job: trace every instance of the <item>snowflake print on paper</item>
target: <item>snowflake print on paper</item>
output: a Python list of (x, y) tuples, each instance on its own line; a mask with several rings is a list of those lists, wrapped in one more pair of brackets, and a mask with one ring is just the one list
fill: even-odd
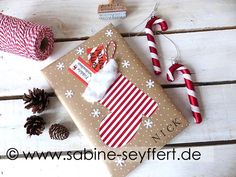
[(121, 157), (117, 157), (115, 161), (116, 165), (116, 166), (123, 167), (125, 163), (125, 162)]
[(144, 125), (147, 129), (152, 127), (153, 121), (152, 123), (151, 119), (147, 119), (149, 120), (144, 120)]
[(64, 63), (59, 62), (56, 66), (58, 70), (63, 70), (65, 66), (64, 67)]
[(105, 36), (106, 35), (108, 37), (112, 37), (113, 33), (112, 30), (106, 30)]
[(154, 80), (153, 82), (150, 78), (147, 82), (146, 80), (146, 85), (149, 89), (150, 88), (154, 87)]
[(72, 98), (72, 97), (74, 94), (72, 90), (66, 90), (65, 94), (66, 98)]
[(102, 113), (98, 110), (100, 109), (93, 109), (93, 111), (91, 113), (92, 117), (95, 117), (93, 118), (98, 117), (100, 117), (98, 116)]
[(82, 55), (84, 52), (84, 48), (79, 47), (76, 51), (76, 52), (78, 55)]
[(130, 62), (126, 60), (125, 60), (121, 63), (123, 68), (128, 68), (130, 66)]

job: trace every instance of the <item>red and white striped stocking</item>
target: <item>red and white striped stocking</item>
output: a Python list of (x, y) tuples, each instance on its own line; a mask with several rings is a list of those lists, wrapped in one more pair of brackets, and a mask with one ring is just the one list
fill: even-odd
[(115, 82), (111, 86), (106, 94), (103, 99), (99, 101), (102, 105), (106, 107), (111, 113), (106, 116), (102, 121), (100, 125), (99, 132), (101, 138), (104, 143), (110, 147), (116, 148), (121, 147), (125, 145), (133, 138), (140, 126), (143, 116), (150, 117), (154, 112), (157, 109), (158, 105), (155, 100), (154, 100), (138, 88), (124, 76), (120, 73)]

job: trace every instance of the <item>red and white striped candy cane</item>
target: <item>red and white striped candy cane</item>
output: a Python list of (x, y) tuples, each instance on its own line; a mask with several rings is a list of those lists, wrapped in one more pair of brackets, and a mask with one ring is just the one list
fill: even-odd
[(192, 112), (193, 115), (196, 123), (201, 123), (202, 119), (200, 112), (198, 101), (196, 96), (194, 86), (191, 79), (191, 75), (190, 71), (186, 67), (181, 64), (176, 63), (172, 65), (167, 72), (167, 80), (171, 81), (171, 82), (175, 80), (174, 75), (175, 71), (180, 71), (183, 75), (185, 83), (187, 90), (189, 100)]
[(158, 57), (158, 53), (157, 51), (155, 39), (152, 27), (157, 24), (160, 25), (162, 31), (166, 31), (168, 28), (167, 23), (162, 19), (156, 16), (152, 16), (150, 20), (147, 23), (145, 27), (145, 32), (147, 37), (148, 43), (149, 48), (152, 61), (153, 65), (154, 73), (157, 75), (161, 73), (160, 61), (159, 61)]

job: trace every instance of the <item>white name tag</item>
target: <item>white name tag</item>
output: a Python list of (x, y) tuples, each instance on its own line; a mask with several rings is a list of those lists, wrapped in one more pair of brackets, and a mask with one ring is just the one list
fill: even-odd
[(72, 74), (76, 76), (83, 84), (88, 85), (89, 82), (91, 78), (96, 71), (80, 57), (77, 59), (70, 65), (69, 70)]

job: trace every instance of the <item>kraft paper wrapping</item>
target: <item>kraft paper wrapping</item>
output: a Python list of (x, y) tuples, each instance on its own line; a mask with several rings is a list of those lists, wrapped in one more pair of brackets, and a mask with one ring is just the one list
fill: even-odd
[[(138, 58), (134, 52), (130, 48), (126, 42), (111, 23), (95, 35), (91, 37), (72, 51), (54, 62), (42, 70), (43, 73), (54, 90), (59, 99), (69, 113), (71, 117), (83, 135), (88, 138), (92, 149), (96, 147), (98, 151), (99, 149), (107, 151), (112, 150), (118, 154), (124, 150), (146, 150), (150, 147), (162, 148), (166, 144), (186, 127), (188, 126), (188, 123), (181, 113), (176, 108), (171, 102), (160, 86)], [(118, 64), (120, 72), (139, 88), (158, 103), (158, 108), (152, 116), (148, 118), (144, 117), (138, 130), (134, 137), (125, 147), (119, 148), (111, 148), (105, 145), (100, 138), (99, 133), (99, 126), (102, 120), (109, 112), (104, 106), (99, 103), (92, 104), (85, 101), (81, 96), (85, 89), (85, 86), (73, 75), (68, 70), (69, 66), (73, 63), (74, 60), (80, 56), (87, 62), (87, 58), (86, 49), (96, 47), (100, 44), (106, 45), (112, 39), (117, 45), (117, 49), (114, 57)], [(141, 163), (138, 161), (128, 161), (121, 165), (118, 164), (114, 161), (105, 161), (108, 169), (112, 176), (117, 177), (124, 177)], [(147, 80), (151, 83), (151, 87), (147, 87)], [(129, 66), (124, 66), (124, 61), (129, 63)], [(147, 125), (147, 121), (152, 122), (150, 127)], [(98, 115), (93, 113), (97, 111)]]

